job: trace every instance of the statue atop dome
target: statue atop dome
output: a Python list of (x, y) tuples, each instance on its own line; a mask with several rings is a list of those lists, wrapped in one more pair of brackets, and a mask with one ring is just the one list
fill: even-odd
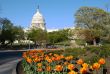
[(38, 5), (37, 11), (34, 15), (32, 19), (31, 26), (31, 28), (36, 28), (44, 30), (46, 30), (45, 23), (46, 25), (45, 20), (43, 16), (40, 12), (39, 10), (39, 6)]

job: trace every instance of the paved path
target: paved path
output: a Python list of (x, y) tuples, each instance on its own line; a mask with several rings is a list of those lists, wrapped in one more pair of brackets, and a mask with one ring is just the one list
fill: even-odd
[(22, 58), (21, 55), (22, 57), (22, 52), (20, 51), (21, 52), (17, 51), (16, 52), (14, 51), (4, 51), (6, 52), (2, 51), (0, 53), (0, 74), (16, 74), (16, 67), (18, 63)]
[(15, 59), (7, 62), (8, 63), (5, 63), (1, 65), (0, 66), (0, 74), (16, 74), (16, 67), (18, 62), (22, 60), (22, 58), (16, 58), (16, 61)]
[[(0, 51), (0, 74), (16, 74), (16, 67), (18, 63), (22, 58), (22, 52), (27, 51), (29, 50), (3, 50), (5, 51)], [(55, 50), (62, 50), (60, 49), (41, 49), (44, 50), (48, 51)]]

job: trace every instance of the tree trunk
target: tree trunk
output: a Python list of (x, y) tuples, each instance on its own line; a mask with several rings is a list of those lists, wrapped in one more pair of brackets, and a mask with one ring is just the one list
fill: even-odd
[(96, 39), (93, 39), (93, 45), (96, 46)]
[(38, 48), (35, 46), (37, 45), (37, 41), (35, 41), (34, 48)]

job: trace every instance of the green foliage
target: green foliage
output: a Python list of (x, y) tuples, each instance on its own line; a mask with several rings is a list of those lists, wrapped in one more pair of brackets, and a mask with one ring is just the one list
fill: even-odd
[(102, 57), (106, 57), (110, 56), (110, 50), (106, 49), (102, 49), (100, 52), (99, 56)]
[(59, 54), (64, 54), (64, 50), (57, 50), (53, 51), (48, 51), (45, 53), (49, 54), (47, 53)]
[(110, 14), (103, 10), (103, 9), (91, 7), (81, 7), (76, 13), (75, 15), (76, 19), (77, 27), (81, 27), (82, 29), (82, 33), (85, 37), (85, 40), (88, 41), (93, 41), (93, 42), (95, 46), (96, 42), (100, 42), (96, 40), (99, 39), (104, 38), (102, 37), (106, 35), (104, 34), (108, 35), (108, 33), (105, 33), (109, 30), (106, 28), (108, 26), (110, 22), (110, 18), (107, 16), (110, 16)]
[(91, 51), (89, 52), (94, 53), (96, 54), (100, 57), (106, 57), (106, 59), (109, 55), (110, 57), (110, 46), (103, 45), (105, 46), (99, 46), (101, 47), (96, 46), (98, 47), (92, 46), (86, 47), (87, 51)]
[(68, 40), (68, 36), (69, 36), (68, 32), (69, 30), (68, 29), (64, 30), (65, 29), (57, 31), (49, 32), (48, 35), (48, 43), (52, 44), (61, 42), (66, 41)]
[(61, 41), (63, 42), (55, 43), (55, 45), (61, 45), (66, 46), (70, 46), (70, 42), (68, 41)]
[(82, 39), (76, 39), (76, 43), (79, 45), (86, 45), (84, 44), (87, 42)]
[(29, 74), (35, 74), (32, 72), (35, 72), (31, 70), (32, 66), (27, 63), (26, 60), (23, 59), (22, 61), (22, 65), (24, 70), (23, 69), (24, 73)]
[(7, 19), (3, 19), (2, 17), (2, 20), (0, 22), (0, 43), (3, 45), (12, 44), (13, 42), (14, 41), (18, 39), (19, 37), (19, 39), (23, 39), (23, 36), (24, 32), (22, 28), (17, 26), (14, 26), (12, 22), (11, 24), (11, 21)]
[(105, 46), (107, 45), (101, 47), (99, 56), (102, 57), (106, 57), (110, 56), (110, 46)]
[(32, 29), (26, 34), (28, 35), (28, 39), (33, 41), (34, 42), (39, 44), (43, 42), (46, 42), (47, 38), (47, 32), (40, 29)]
[(89, 51), (91, 51), (91, 53), (95, 52), (96, 54), (99, 53), (100, 47), (92, 46), (88, 46), (84, 48), (87, 49)]
[(92, 55), (90, 58), (89, 56), (85, 58), (85, 62), (92, 64), (95, 62), (97, 62), (99, 58), (100, 57), (96, 55)]
[(81, 55), (85, 54), (86, 50), (81, 48), (69, 48), (65, 49), (64, 55), (72, 55), (76, 57), (83, 56)]
[(98, 59), (104, 57), (102, 58), (106, 58), (110, 56), (110, 46), (109, 45), (105, 45), (100, 47), (98, 46), (89, 46), (82, 49), (83, 48), (68, 48), (64, 50), (66, 51), (62, 54), (67, 55), (73, 55), (73, 56), (82, 58), (86, 61), (85, 62), (92, 64), (98, 60)]

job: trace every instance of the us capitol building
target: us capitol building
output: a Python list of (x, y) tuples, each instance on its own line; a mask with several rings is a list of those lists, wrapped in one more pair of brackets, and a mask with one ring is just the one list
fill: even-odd
[[(39, 7), (37, 8), (37, 12), (33, 15), (31, 23), (29, 28), (25, 29), (24, 28), (24, 32), (27, 32), (31, 30), (32, 29), (41, 29), (48, 32), (56, 31), (60, 30), (58, 29), (48, 31), (50, 30), (46, 29), (46, 25), (45, 20), (43, 16), (40, 12)], [(32, 41), (25, 39), (27, 40), (21, 40), (22, 43), (34, 43)], [(74, 44), (76, 42), (73, 40), (70, 42)], [(73, 30), (75, 28), (69, 28)], [(15, 41), (15, 43), (18, 43), (18, 41)]]
[(42, 14), (40, 13), (39, 8), (38, 6), (37, 11), (34, 15), (32, 19), (31, 26), (30, 28), (33, 29), (31, 28), (36, 28), (44, 30), (46, 30), (46, 26), (44, 25), (46, 25), (45, 20)]
[[(31, 30), (32, 29), (41, 29), (45, 31), (46, 29), (46, 25), (45, 20), (42, 14), (40, 13), (39, 8), (38, 6), (37, 11), (34, 15), (33, 15), (30, 27), (25, 29), (24, 28), (24, 32), (27, 32)], [(24, 38), (27, 40), (19, 40), (23, 43), (34, 43), (32, 41), (28, 40), (26, 39), (28, 38)], [(19, 43), (18, 40), (15, 40), (14, 43)]]

